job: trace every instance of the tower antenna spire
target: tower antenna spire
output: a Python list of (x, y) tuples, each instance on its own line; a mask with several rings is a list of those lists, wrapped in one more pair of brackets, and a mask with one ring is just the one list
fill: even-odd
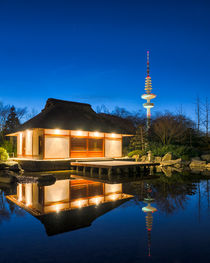
[(151, 99), (155, 98), (156, 96), (156, 95), (151, 93), (152, 89), (152, 84), (150, 75), (149, 64), (149, 51), (147, 51), (147, 76), (145, 80), (145, 88), (146, 94), (144, 94), (140, 97), (143, 99), (147, 100), (147, 102), (143, 104), (143, 107), (147, 109), (147, 129), (148, 131), (150, 127), (151, 117), (151, 108), (155, 107), (154, 106), (154, 103), (151, 103)]
[(147, 78), (149, 75), (149, 51), (147, 51)]

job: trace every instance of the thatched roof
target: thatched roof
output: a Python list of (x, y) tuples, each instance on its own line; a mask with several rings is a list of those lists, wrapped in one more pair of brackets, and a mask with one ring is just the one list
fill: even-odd
[(54, 128), (69, 130), (80, 130), (89, 131), (110, 132), (122, 134), (133, 134), (133, 127), (127, 123), (124, 119), (110, 115), (104, 114), (98, 114), (92, 109), (90, 104), (59, 100), (50, 98), (47, 101), (44, 109), (37, 115), (20, 126), (19, 131), (27, 129), (37, 128), (56, 129)]
[(44, 225), (47, 235), (50, 236), (79, 229), (82, 228), (91, 226), (92, 222), (98, 218), (99, 217), (105, 214), (118, 207), (129, 200), (130, 199), (125, 199), (121, 200), (118, 200), (114, 202), (104, 203), (97, 207), (93, 206), (84, 207), (80, 209), (67, 210), (59, 212), (59, 218), (57, 213), (51, 213), (43, 215), (37, 217)]

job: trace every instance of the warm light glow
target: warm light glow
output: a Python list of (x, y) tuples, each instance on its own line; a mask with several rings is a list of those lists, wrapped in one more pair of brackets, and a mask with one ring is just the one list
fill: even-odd
[(112, 138), (115, 138), (116, 135), (113, 133), (111, 135)]
[(27, 137), (28, 136), (30, 136), (32, 131), (30, 130), (26, 130)]
[(97, 137), (99, 137), (99, 132), (94, 132), (94, 136)]
[(94, 197), (96, 198), (92, 198), (90, 201), (92, 204), (99, 205), (101, 202), (103, 198), (101, 197)]
[(118, 195), (116, 194), (114, 194), (110, 196), (110, 199), (114, 201), (117, 199)]
[(59, 205), (59, 204), (55, 206), (56, 213), (59, 213), (61, 209)]
[(77, 135), (80, 136), (82, 136), (83, 132), (81, 131), (77, 131)]
[(25, 184), (25, 196), (26, 206), (31, 206), (32, 204), (32, 184)]
[(60, 134), (60, 130), (59, 129), (55, 129), (54, 133), (56, 134)]
[(76, 201), (76, 203), (75, 203), (77, 207), (81, 208), (82, 207), (85, 205), (86, 201), (87, 200), (78, 200), (80, 201)]
[(20, 183), (18, 186), (18, 201), (21, 202), (22, 200), (22, 186)]

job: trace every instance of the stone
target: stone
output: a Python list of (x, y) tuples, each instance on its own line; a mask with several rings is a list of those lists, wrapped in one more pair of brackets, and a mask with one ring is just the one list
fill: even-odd
[(178, 163), (173, 166), (176, 168), (181, 168), (181, 164)]
[(148, 162), (153, 162), (154, 161), (154, 157), (151, 151), (148, 151), (148, 155), (147, 158)]
[(4, 170), (8, 169), (8, 165), (4, 162), (1, 162), (0, 165), (0, 170)]
[(210, 170), (210, 163), (206, 164), (206, 167), (205, 168), (209, 170)]
[(196, 160), (199, 161), (201, 160), (200, 157), (196, 156), (198, 157), (192, 157), (191, 160), (192, 161)]
[(199, 175), (202, 173), (200, 172), (204, 170), (203, 169), (193, 168), (192, 167), (191, 172), (192, 174)]
[(155, 163), (160, 163), (162, 159), (161, 157), (157, 156), (156, 156), (154, 160)]
[(173, 160), (172, 159), (172, 154), (170, 153), (168, 153), (164, 155), (162, 159), (162, 162), (167, 161)]
[(136, 162), (140, 160), (139, 155), (133, 155), (132, 158), (134, 158)]
[(210, 154), (203, 154), (205, 155), (201, 155), (201, 159), (205, 161), (210, 162)]
[(0, 170), (8, 170), (16, 172), (23, 172), (22, 168), (21, 167), (18, 162), (12, 161), (7, 161), (5, 162), (1, 162), (0, 165)]
[(191, 167), (189, 168), (195, 168), (193, 167), (200, 168), (205, 168), (206, 166), (206, 161), (204, 161), (194, 160), (196, 159), (192, 160), (189, 166)]
[(162, 172), (162, 167), (160, 165), (156, 167), (156, 172), (158, 173)]
[(167, 177), (171, 177), (172, 175), (172, 168), (170, 167), (162, 167), (162, 171)]
[(17, 181), (16, 177), (14, 172), (6, 170), (6, 171), (1, 170), (0, 173), (0, 183), (13, 183)]
[(147, 160), (147, 156), (145, 155), (143, 155), (140, 160), (142, 161), (140, 162), (146, 162)]
[(10, 172), (11, 171), (18, 172), (23, 172), (22, 168), (21, 168), (20, 164), (16, 163), (12, 165), (9, 167)]
[(192, 161), (186, 161), (182, 160), (182, 166), (185, 167), (189, 166), (191, 162)]
[(177, 164), (179, 164), (181, 167), (181, 158), (174, 160), (162, 161), (161, 164), (163, 166), (173, 166)]
[(206, 170), (206, 169), (203, 171), (201, 171), (201, 175), (206, 176), (208, 176), (209, 178), (210, 174), (210, 170)]

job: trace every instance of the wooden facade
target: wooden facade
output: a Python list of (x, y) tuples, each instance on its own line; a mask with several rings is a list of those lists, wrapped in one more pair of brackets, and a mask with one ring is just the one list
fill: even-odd
[[(81, 131), (62, 130), (54, 129), (33, 129), (22, 132), (16, 133), (18, 145), (17, 154), (17, 158), (41, 159), (45, 160), (52, 159), (79, 158), (104, 157), (122, 157), (122, 135), (118, 134), (104, 133)], [(119, 146), (111, 150), (117, 153), (115, 154), (107, 149), (114, 144)], [(61, 152), (65, 151), (62, 156)], [(60, 145), (61, 149), (58, 149)]]
[(18, 184), (17, 189), (17, 195), (9, 196), (7, 198), (24, 208), (36, 216), (60, 211), (65, 210), (69, 210), (101, 204), (129, 198), (133, 196), (122, 193), (122, 184), (109, 184), (87, 180), (79, 179), (71, 180), (59, 180), (55, 182), (55, 184), (48, 186), (41, 186), (37, 183), (29, 184)]

